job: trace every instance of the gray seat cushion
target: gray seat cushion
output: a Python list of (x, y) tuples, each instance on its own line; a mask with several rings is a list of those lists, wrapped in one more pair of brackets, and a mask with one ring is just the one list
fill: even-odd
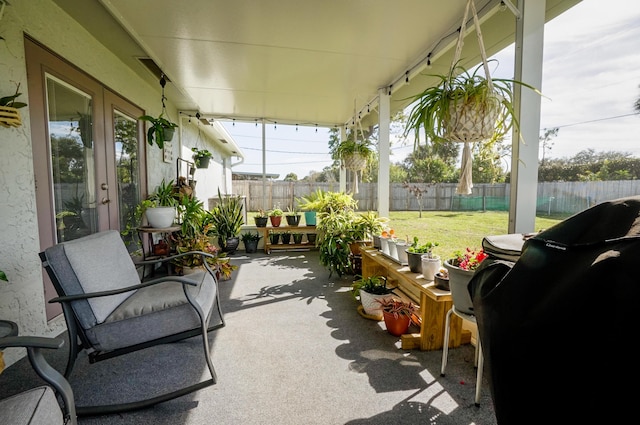
[[(165, 336), (200, 327), (199, 317), (186, 298), (181, 283), (165, 282), (159, 284), (143, 288), (137, 291), (121, 304), (107, 317), (103, 323), (87, 330), (87, 336), (96, 349), (106, 351), (141, 343)], [(188, 279), (198, 282), (197, 286), (188, 286), (189, 291), (200, 306), (206, 318), (209, 318), (214, 305), (217, 289), (216, 283), (213, 277), (207, 272), (197, 272), (187, 276)]]
[(63, 415), (54, 392), (50, 387), (43, 386), (28, 390), (2, 400), (0, 400), (0, 424), (23, 425), (60, 425), (64, 424)]

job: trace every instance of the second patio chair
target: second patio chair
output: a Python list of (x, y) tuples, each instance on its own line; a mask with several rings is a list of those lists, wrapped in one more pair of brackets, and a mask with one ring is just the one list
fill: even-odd
[[(173, 342), (198, 335), (202, 337), (204, 359), (212, 378), (149, 399), (105, 406), (77, 406), (78, 417), (137, 410), (190, 393), (214, 384), (216, 377), (209, 350), (207, 331), (224, 325), (218, 297), (217, 282), (213, 272), (204, 261), (206, 270), (185, 276), (167, 276), (142, 282), (134, 264), (118, 232), (113, 229), (55, 245), (40, 254), (44, 266), (54, 285), (59, 296), (49, 302), (61, 302), (69, 334), (70, 348), (65, 377), (70, 377), (77, 356), (84, 349), (92, 363), (160, 344)], [(210, 327), (211, 313), (217, 313), (219, 320), (216, 326)], [(154, 261), (171, 261), (176, 256)], [(204, 258), (211, 255), (204, 253), (197, 253)]]

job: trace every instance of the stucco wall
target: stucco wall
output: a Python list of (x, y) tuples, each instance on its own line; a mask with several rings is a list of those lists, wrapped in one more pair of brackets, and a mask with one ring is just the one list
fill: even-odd
[[(17, 322), (23, 335), (56, 335), (64, 330), (64, 322), (60, 316), (47, 324), (42, 282), (43, 272), (38, 255), (40, 250), (36, 207), (29, 113), (28, 107), (20, 110), (23, 124), (20, 128), (0, 128), (0, 143), (2, 150), (0, 157), (0, 222), (3, 226), (0, 235), (0, 269), (6, 272), (10, 283), (0, 282), (0, 318)], [(21, 84), (22, 100), (28, 104), (28, 92), (24, 51), (23, 33), (27, 34), (93, 77), (145, 110), (147, 114), (158, 115), (161, 111), (160, 86), (152, 87), (123, 64), (108, 50), (94, 39), (89, 33), (49, 0), (31, 0), (27, 1), (14, 1), (6, 8), (0, 24), (0, 57), (0, 96), (14, 94), (17, 82)], [(154, 187), (164, 178), (174, 180), (176, 173), (175, 159), (179, 156), (181, 147), (179, 137), (173, 137), (173, 162), (163, 163), (160, 149), (147, 146), (147, 176), (150, 189)], [(203, 180), (214, 182), (224, 179), (222, 160), (218, 154), (216, 166), (210, 171), (219, 175), (203, 176)], [(5, 361), (10, 365), (25, 354), (22, 350), (5, 350)], [(178, 113), (169, 101), (167, 107), (169, 115), (177, 120)], [(187, 122), (183, 129), (193, 126)]]

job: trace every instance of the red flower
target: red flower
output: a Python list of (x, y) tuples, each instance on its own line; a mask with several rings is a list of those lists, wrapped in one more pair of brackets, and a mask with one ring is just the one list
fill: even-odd
[(478, 267), (483, 260), (489, 256), (482, 249), (478, 250), (472, 250), (467, 247), (464, 253), (459, 252), (455, 253), (454, 265), (464, 270), (472, 271), (478, 268)]

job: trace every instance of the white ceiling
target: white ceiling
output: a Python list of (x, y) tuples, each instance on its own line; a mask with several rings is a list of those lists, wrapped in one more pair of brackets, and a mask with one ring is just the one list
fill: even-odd
[[(377, 95), (380, 88), (392, 92), (391, 107), (393, 112), (408, 105), (410, 97), (429, 85), (429, 78), (421, 74), (447, 71), (467, 0), (192, 0), (188, 1), (148, 0), (54, 0), (124, 61), (152, 82), (158, 79), (137, 60), (141, 57), (151, 58), (171, 81), (167, 86), (167, 96), (181, 111), (198, 111), (203, 117), (245, 120), (264, 119), (281, 123), (328, 126), (348, 124), (359, 117), (365, 126), (377, 123)], [(514, 42), (515, 16), (508, 10), (500, 10), (500, 0), (476, 0), (486, 48), (489, 56)], [(477, 64), (479, 60), (476, 36), (472, 32), (464, 47), (462, 55), (468, 67)], [(580, 0), (547, 0), (547, 21), (576, 4)], [(426, 59), (430, 51), (433, 66), (426, 70)], [(409, 75), (410, 85), (404, 82)]]

